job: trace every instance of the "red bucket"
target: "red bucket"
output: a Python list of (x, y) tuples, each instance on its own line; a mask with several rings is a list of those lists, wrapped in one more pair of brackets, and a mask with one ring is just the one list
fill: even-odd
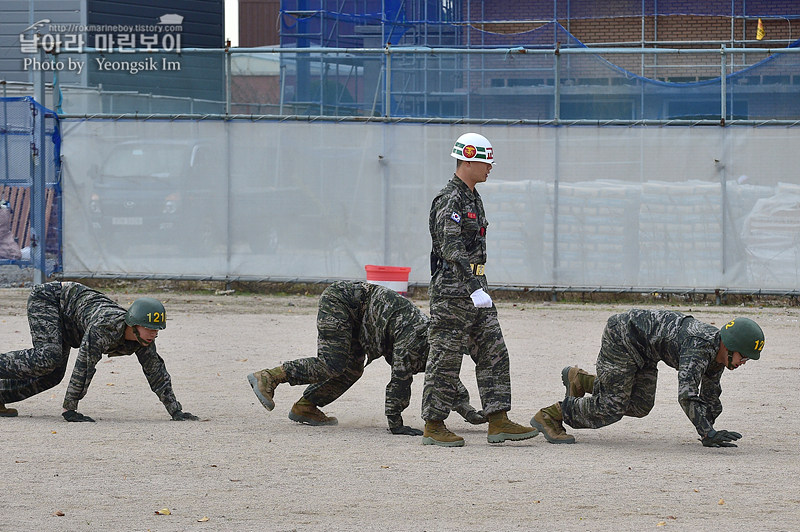
[(412, 268), (408, 267), (401, 267), (370, 265), (365, 265), (367, 283), (381, 285), (394, 290), (402, 295), (407, 295), (409, 274)]

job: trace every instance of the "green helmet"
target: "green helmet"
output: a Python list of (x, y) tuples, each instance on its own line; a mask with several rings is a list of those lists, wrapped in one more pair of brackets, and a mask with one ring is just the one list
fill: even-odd
[(130, 326), (140, 325), (146, 328), (153, 329), (162, 330), (166, 328), (166, 313), (163, 304), (154, 298), (144, 297), (135, 300), (127, 311), (125, 319), (126, 324)]
[(764, 333), (758, 324), (747, 318), (737, 318), (724, 325), (720, 331), (720, 335), (723, 343), (731, 353), (738, 352), (745, 358), (755, 360), (760, 358), (760, 353), (764, 346)]

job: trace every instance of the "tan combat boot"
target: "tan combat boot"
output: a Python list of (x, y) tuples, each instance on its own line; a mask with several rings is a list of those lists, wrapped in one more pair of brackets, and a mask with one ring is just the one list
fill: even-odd
[(517, 441), (532, 438), (538, 435), (539, 431), (535, 428), (522, 426), (509, 420), (505, 411), (492, 413), (488, 415), (489, 425), (487, 439), (489, 443), (501, 443), (507, 440)]
[(0, 402), (0, 417), (15, 417), (18, 415), (18, 411), (16, 409), (12, 408), (6, 408), (4, 404)]
[(273, 410), (275, 405), (273, 399), (274, 391), (278, 384), (287, 382), (287, 377), (282, 365), (272, 369), (259, 371), (248, 375), (247, 378), (255, 394), (263, 406), (270, 411)]
[(426, 421), (422, 442), (425, 445), (435, 445), (449, 447), (457, 447), (464, 446), (465, 443), (463, 438), (453, 433), (445, 426), (444, 421)]
[(338, 425), (338, 418), (326, 416), (319, 408), (304, 397), (303, 397), (292, 406), (288, 418), (296, 422), (314, 426), (333, 425)]
[(560, 402), (553, 405), (542, 409), (537, 412), (531, 420), (531, 425), (537, 428), (544, 435), (548, 442), (556, 444), (564, 443), (569, 444), (575, 443), (575, 439), (572, 435), (567, 434), (562, 424), (563, 416)]
[(562, 381), (566, 388), (566, 396), (577, 397), (582, 397), (587, 393), (591, 393), (593, 388), (594, 382), (596, 377), (575, 366), (568, 366), (562, 369)]

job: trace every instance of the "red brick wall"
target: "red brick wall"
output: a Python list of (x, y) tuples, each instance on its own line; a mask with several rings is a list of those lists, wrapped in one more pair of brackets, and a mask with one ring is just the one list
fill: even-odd
[[(587, 44), (631, 42), (639, 43), (643, 39), (651, 43), (646, 46), (657, 46), (651, 41), (681, 41), (687, 44), (670, 44), (669, 47), (699, 47), (690, 41), (719, 41), (731, 46), (731, 41), (756, 41), (757, 20), (719, 16), (660, 15), (643, 17), (637, 16), (561, 19), (557, 21), (580, 41)], [(537, 13), (530, 6), (533, 2), (529, 0), (513, 2), (485, 2), (487, 7), (482, 12), (470, 11), (473, 28), (500, 34), (511, 34), (529, 31), (541, 26), (542, 22), (533, 22), (533, 20), (551, 20), (552, 16), (545, 18), (531, 18)], [(800, 24), (792, 24), (789, 20), (777, 18), (762, 18), (766, 34), (765, 40), (795, 40), (800, 38)], [(758, 43), (746, 43), (750, 47), (778, 47), (787, 45), (766, 42)], [(602, 10), (607, 13), (613, 11), (606, 8), (615, 2), (607, 2)], [(491, 23), (479, 23), (481, 15), (486, 20), (499, 21)], [(706, 43), (703, 47), (715, 46)], [(693, 12), (688, 6), (686, 12)], [(625, 2), (616, 2), (620, 4), (629, 4)]]
[[(716, 48), (721, 45), (754, 48), (783, 47), (800, 37), (800, 24), (791, 25), (786, 19), (762, 18), (767, 37), (761, 42), (756, 41), (757, 20), (725, 16), (685, 15), (633, 16), (616, 16), (615, 13), (632, 13), (641, 10), (639, 1), (635, 7), (627, 0), (613, 0), (596, 4), (593, 9), (583, 9), (578, 18), (557, 20), (561, 25), (583, 44), (606, 44), (610, 46), (625, 43), (639, 47), (644, 39), (646, 47), (675, 48)], [(501, 39), (478, 35), (475, 29), (502, 35), (510, 35), (537, 29), (553, 16), (552, 7), (542, 8), (542, 1), (520, 0), (513, 2), (490, 2), (479, 0), (462, 0), (464, 15), (472, 21), (469, 42), (473, 45), (480, 43), (497, 44)], [(717, 60), (706, 55), (681, 55), (640, 56), (636, 55), (609, 55), (604, 58), (611, 63), (632, 72), (656, 79), (678, 81), (695, 81), (719, 76), (720, 68)], [(510, 69), (506, 72), (489, 73), (500, 86), (533, 86), (541, 84), (536, 75)], [(585, 78), (609, 76), (609, 70), (600, 65), (585, 64), (578, 75)], [(486, 64), (502, 69), (505, 58), (487, 57)], [(470, 89), (474, 90), (489, 84), (491, 80), (473, 78)], [(696, 2), (687, 1), (682, 11), (687, 13), (701, 11)], [(765, 7), (755, 5), (757, 0), (747, 4), (751, 12), (764, 12)], [(546, 84), (547, 72), (539, 76)], [(480, 19), (495, 21), (490, 23), (480, 23)], [(471, 4), (468, 14), (466, 4)]]
[[(664, 15), (643, 17), (634, 15), (614, 16), (619, 13), (636, 13), (642, 9), (639, 0), (607, 0), (602, 2), (596, 2), (589, 8), (581, 6), (580, 18), (557, 20), (581, 42), (588, 44), (630, 42), (640, 42), (644, 25), (644, 41), (686, 41), (687, 45), (669, 45), (673, 47), (693, 46), (688, 41), (725, 41), (728, 45), (732, 39), (756, 41), (757, 20), (716, 16)], [(483, 0), (462, 0), (463, 17), (469, 16), (474, 28), (500, 34), (515, 34), (535, 29), (554, 17), (552, 4), (538, 0), (517, 0), (512, 2)], [(279, 45), (278, 19), (281, 0), (239, 0), (240, 46)], [(778, 17), (762, 19), (766, 32), (765, 40), (800, 39), (800, 25)], [(768, 12), (769, 4), (766, 0), (747, 0), (748, 12)], [(688, 13), (701, 11), (696, 1), (687, 1), (683, 11)], [(785, 45), (765, 42), (759, 43), (746, 43), (750, 47), (772, 47)], [(503, 21), (492, 23), (481, 23), (480, 20)]]
[(280, 45), (280, 36), (278, 24), (278, 20), (281, 4), (280, 0), (239, 0), (239, 47), (252, 47), (274, 45)]

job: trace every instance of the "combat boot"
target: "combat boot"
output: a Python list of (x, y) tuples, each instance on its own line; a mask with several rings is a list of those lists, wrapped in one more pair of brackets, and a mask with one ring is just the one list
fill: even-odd
[(282, 365), (272, 369), (259, 371), (248, 375), (247, 379), (260, 402), (267, 410), (273, 410), (275, 405), (273, 400), (275, 388), (281, 383), (287, 382), (287, 377)]
[(302, 396), (292, 407), (288, 417), (293, 421), (314, 426), (333, 425), (338, 425), (338, 418), (326, 416), (318, 407)]
[(426, 421), (422, 442), (425, 445), (435, 445), (449, 447), (457, 447), (464, 446), (465, 443), (463, 438), (453, 433), (445, 426), (444, 421)]
[(489, 443), (501, 443), (507, 440), (517, 441), (532, 438), (538, 435), (539, 431), (535, 428), (522, 426), (509, 420), (505, 411), (492, 413), (488, 415), (489, 426), (487, 439)]
[(549, 443), (558, 444), (564, 443), (569, 444), (575, 443), (575, 438), (566, 433), (562, 423), (563, 415), (560, 403), (555, 403), (554, 405), (542, 409), (537, 412), (531, 420), (530, 424), (540, 430)]
[(566, 397), (582, 397), (587, 393), (591, 393), (594, 383), (596, 377), (575, 366), (568, 366), (562, 369), (562, 381), (566, 389)]
[(4, 404), (0, 402), (0, 417), (15, 417), (18, 415), (18, 411), (16, 409), (12, 408), (6, 408)]

